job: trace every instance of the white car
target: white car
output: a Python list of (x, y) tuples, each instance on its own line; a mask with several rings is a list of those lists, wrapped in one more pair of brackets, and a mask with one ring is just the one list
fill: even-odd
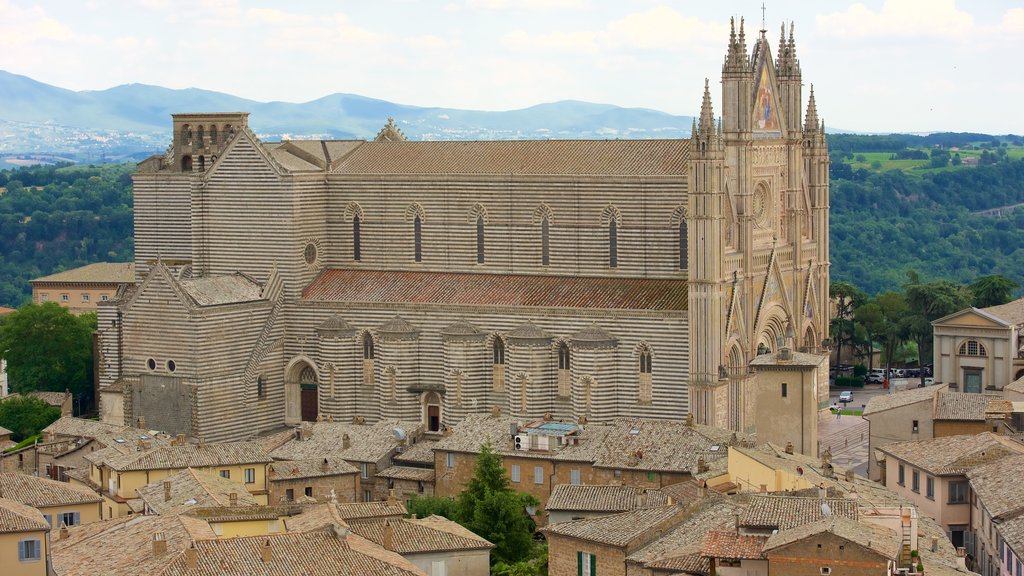
[(839, 396), (839, 401), (845, 404), (850, 402), (853, 400), (853, 396), (852, 391), (846, 390), (848, 391), (842, 391)]

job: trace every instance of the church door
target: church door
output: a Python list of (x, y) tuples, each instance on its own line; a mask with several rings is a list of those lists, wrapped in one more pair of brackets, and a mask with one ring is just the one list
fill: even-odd
[(318, 393), (316, 384), (303, 384), (301, 388), (301, 419), (304, 421), (316, 421), (318, 414)]
[(428, 431), (433, 432), (440, 431), (440, 407), (436, 405), (430, 405), (428, 408)]

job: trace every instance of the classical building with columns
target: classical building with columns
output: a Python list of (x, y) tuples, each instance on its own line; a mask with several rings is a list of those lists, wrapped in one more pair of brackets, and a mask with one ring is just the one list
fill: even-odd
[[(247, 438), (269, 429), (314, 419), (416, 420), (430, 432), (496, 406), (521, 417), (549, 413), (559, 419), (604, 421), (625, 416), (685, 420), (749, 432), (755, 426), (752, 359), (783, 345), (814, 354), (828, 336), (828, 152), (812, 89), (806, 106), (792, 27), (783, 33), (774, 60), (764, 30), (749, 51), (742, 21), (730, 34), (721, 80), (720, 119), (707, 83), (691, 139), (668, 140), (409, 141), (391, 120), (373, 141), (260, 141), (247, 125), (247, 113), (175, 114), (169, 151), (141, 162), (134, 177), (136, 284), (100, 306), (100, 396), (106, 412), (159, 429), (217, 440)], [(827, 389), (814, 397), (825, 408)]]

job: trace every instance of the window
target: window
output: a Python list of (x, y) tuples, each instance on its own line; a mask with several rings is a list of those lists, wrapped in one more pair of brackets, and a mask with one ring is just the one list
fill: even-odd
[(219, 473), (220, 477), (227, 479), (230, 479), (231, 475), (229, 470), (220, 470)]
[(156, 362), (154, 358), (150, 358), (148, 359), (147, 360), (147, 366), (151, 371), (156, 369)]
[(373, 499), (371, 490), (367, 489), (363, 491), (363, 501), (366, 502), (371, 502)]
[(534, 470), (534, 484), (544, 484), (544, 471), (542, 466), (536, 466)]
[(969, 340), (961, 344), (958, 353), (959, 355), (974, 356), (987, 356), (987, 351), (983, 344), (976, 340)]
[(100, 297), (101, 301), (107, 301), (109, 300), (109, 296), (106, 294), (102, 294)]
[(905, 486), (905, 466), (901, 462), (898, 466), (898, 479), (897, 481), (900, 486)]
[(66, 512), (61, 514), (60, 515), (60, 525), (65, 526), (76, 526), (80, 524), (80, 512)]
[(61, 294), (61, 300), (64, 302), (68, 302), (69, 300), (69, 294)]
[(788, 384), (786, 383), (782, 383), (781, 386), (781, 396), (784, 398), (788, 397)]
[(956, 481), (948, 483), (948, 503), (953, 504), (959, 504), (967, 502), (967, 495), (968, 485), (967, 481)]
[(456, 463), (455, 454), (449, 451), (446, 456), (446, 466), (450, 469), (455, 468)]
[(541, 222), (541, 262), (542, 266), (547, 266), (550, 264), (549, 249), (550, 245), (549, 238), (549, 231), (550, 227), (548, 218), (545, 214)]
[(244, 471), (244, 483), (251, 484), (255, 483), (255, 468), (246, 468)]
[(176, 369), (176, 364), (174, 360), (168, 360), (166, 363), (166, 367), (169, 372), (174, 372)]
[(41, 541), (37, 539), (27, 539), (19, 541), (19, 561), (25, 562), (30, 561), (37, 561), (41, 559)]
[(521, 472), (519, 464), (511, 464), (511, 481), (515, 483), (520, 483), (520, 477)]
[(571, 359), (571, 353), (569, 347), (565, 342), (560, 342), (558, 350), (558, 376), (557, 391), (559, 397), (565, 398), (570, 395), (570, 381)]
[(414, 219), (414, 262), (422, 262), (422, 218), (417, 214)]
[(919, 431), (919, 421), (917, 420), (912, 420), (912, 432), (915, 433)]
[(688, 255), (687, 225), (685, 219), (680, 219), (678, 230), (678, 245), (679, 255), (678, 266), (680, 270), (686, 270)]
[(445, 560), (431, 560), (431, 567), (430, 576), (447, 576), (447, 566)]
[(292, 489), (287, 489), (285, 499), (286, 497), (286, 501), (290, 502), (294, 501), (294, 490)]
[(375, 372), (374, 367), (375, 347), (372, 335), (367, 331), (363, 336), (363, 386), (372, 386), (374, 383)]
[(494, 391), (504, 391), (505, 346), (500, 336), (496, 336), (492, 346), (492, 383)]
[(258, 375), (256, 381), (256, 390), (258, 398), (266, 398), (266, 381), (264, 375)]
[(304, 492), (305, 496), (312, 498), (313, 496), (313, 489), (311, 486), (307, 486), (304, 488)]
[(571, 469), (570, 474), (570, 483), (576, 485), (581, 484), (581, 474), (579, 469)]
[(358, 214), (353, 216), (352, 226), (353, 242), (353, 260), (357, 261), (361, 261), (360, 242), (360, 218)]
[(614, 218), (609, 221), (608, 233), (609, 251), (609, 268), (617, 268), (618, 261), (617, 250), (617, 223)]
[(580, 551), (577, 551), (577, 572), (578, 576), (596, 576), (596, 556), (592, 554)]
[(638, 357), (639, 403), (646, 404), (651, 402), (653, 393), (652, 388), (652, 357), (650, 349), (645, 346), (640, 350)]
[(655, 481), (656, 479), (656, 473), (652, 471), (648, 471), (647, 474), (647, 480), (650, 481)]
[(361, 478), (364, 479), (368, 479), (369, 477), (369, 464), (367, 463), (361, 463)]
[(485, 227), (484, 219), (482, 214), (478, 214), (476, 221), (476, 258), (477, 264), (483, 264), (485, 261), (485, 245), (484, 243)]
[(934, 500), (934, 478), (930, 476), (926, 476), (926, 497), (929, 499)]
[(81, 294), (81, 302), (86, 303), (90, 302), (90, 294), (86, 293)]
[(48, 524), (53, 528), (53, 524), (52, 515), (48, 514), (43, 514), (44, 518)]
[(911, 487), (914, 492), (920, 493), (919, 471), (915, 470), (912, 473), (912, 485)]
[(40, 299), (42, 302), (46, 302), (49, 301), (49, 294), (47, 293), (41, 293), (40, 295)]
[(217, 143), (218, 132), (216, 126), (212, 125), (209, 132), (210, 144), (215, 146)]

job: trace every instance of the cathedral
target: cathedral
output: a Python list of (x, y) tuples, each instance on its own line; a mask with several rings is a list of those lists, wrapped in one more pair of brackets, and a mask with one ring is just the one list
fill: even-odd
[[(763, 29), (749, 51), (742, 21), (731, 31), (721, 76), (720, 118), (708, 82), (689, 140), (408, 141), (391, 119), (373, 141), (306, 140), (262, 143), (247, 125), (247, 113), (173, 114), (173, 140), (167, 152), (140, 162), (134, 178), (136, 283), (99, 307), (98, 393), (104, 418), (217, 441), (241, 439), (306, 420), (413, 420), (435, 433), (471, 414), (495, 409), (524, 418), (548, 415), (582, 422), (637, 417), (694, 421), (740, 431), (753, 431), (755, 416), (753, 359), (783, 347), (819, 353), (828, 336), (829, 188), (827, 145), (811, 87), (806, 106), (792, 26), (783, 30), (774, 60)], [(813, 397), (826, 408), (827, 385)]]

